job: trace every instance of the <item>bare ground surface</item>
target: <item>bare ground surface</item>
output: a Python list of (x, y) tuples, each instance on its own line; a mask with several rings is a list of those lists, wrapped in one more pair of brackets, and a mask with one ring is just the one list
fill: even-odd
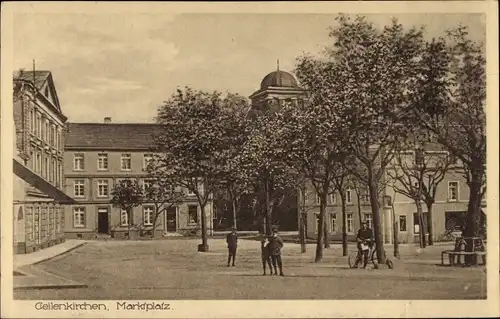
[[(396, 268), (392, 270), (383, 268), (376, 270), (370, 265), (368, 269), (350, 269), (339, 245), (334, 245), (325, 251), (323, 261), (314, 264), (314, 245), (308, 245), (306, 254), (300, 253), (300, 245), (286, 243), (283, 255), (285, 277), (273, 276), (262, 276), (259, 242), (240, 240), (238, 250), (236, 267), (226, 267), (226, 247), (223, 239), (209, 239), (210, 252), (204, 253), (195, 252), (199, 240), (188, 239), (181, 240), (137, 241), (99, 241), (91, 242), (66, 254), (33, 266), (43, 271), (87, 285), (87, 288), (27, 290), (14, 291), (14, 299), (95, 299), (125, 300), (130, 299), (361, 299), (486, 299), (486, 274), (483, 267), (466, 268), (437, 266), (440, 262), (440, 252), (449, 248), (443, 246), (427, 247), (422, 251), (411, 245), (401, 246), (401, 261), (395, 261)], [(350, 253), (355, 250), (355, 246), (349, 246)], [(388, 255), (393, 250), (386, 247)]]

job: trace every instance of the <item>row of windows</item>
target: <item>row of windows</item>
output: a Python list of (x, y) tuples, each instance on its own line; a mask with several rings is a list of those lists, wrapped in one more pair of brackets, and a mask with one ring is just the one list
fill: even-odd
[[(459, 201), (459, 183), (456, 181), (449, 181), (448, 184), (448, 198), (447, 196), (448, 201)], [(346, 191), (346, 204), (352, 204), (353, 202), (352, 195), (354, 190), (348, 189)], [(328, 195), (328, 204), (336, 204), (336, 195), (337, 194), (333, 193)], [(361, 196), (361, 201), (366, 202), (370, 201), (369, 193), (366, 189)], [(316, 204), (319, 205), (320, 203), (320, 195), (316, 193)]]
[[(337, 221), (337, 213), (333, 213), (328, 216), (330, 216), (329, 231), (333, 233), (338, 232), (336, 231), (341, 231), (342, 227), (340, 224), (340, 228), (338, 228)], [(352, 213), (348, 213), (347, 215), (346, 213), (346, 229), (347, 233), (354, 233), (354, 220), (353, 215)], [(370, 214), (366, 213), (365, 215), (364, 213), (364, 219), (367, 223), (369, 228), (372, 228), (372, 214)], [(319, 215), (316, 215), (316, 232), (318, 228), (319, 219)]]
[(28, 241), (34, 241), (38, 243), (44, 238), (55, 239), (57, 234), (61, 232), (61, 225), (63, 224), (64, 214), (63, 208), (59, 207), (26, 207), (26, 237)]
[(51, 183), (59, 186), (63, 184), (63, 165), (56, 157), (52, 156), (48, 153), (44, 152), (40, 149), (36, 149), (30, 152), (30, 160), (29, 164), (31, 169), (36, 173)]
[[(74, 207), (73, 210), (73, 228), (82, 228), (86, 227), (86, 211), (85, 207)], [(142, 206), (142, 220), (144, 226), (152, 226), (154, 221), (154, 206)], [(188, 224), (193, 225), (198, 224), (199, 220), (198, 215), (198, 205), (188, 205)], [(129, 217), (127, 211), (122, 209), (120, 212), (120, 226), (129, 226)], [(105, 208), (98, 210), (98, 213), (106, 213), (109, 211)]]
[[(109, 180), (105, 179), (98, 179), (96, 182), (96, 196), (104, 198), (109, 197), (111, 192), (109, 184)], [(85, 180), (73, 180), (73, 194), (76, 198), (80, 197), (85, 197), (86, 192), (85, 191)], [(144, 189), (151, 187), (152, 183), (150, 180), (146, 180), (142, 184)], [(195, 194), (190, 191), (186, 191), (188, 196), (192, 196)]]
[(32, 134), (58, 150), (62, 150), (63, 144), (61, 133), (56, 124), (51, 121), (33, 108), (30, 113), (30, 131)]
[[(334, 233), (341, 230), (342, 226), (338, 229), (337, 220), (337, 215), (338, 214), (334, 213), (330, 215), (330, 232)], [(352, 212), (351, 213), (346, 214), (346, 228), (347, 233), (354, 233), (354, 221)], [(407, 223), (407, 215), (399, 215), (399, 232), (408, 232)], [(413, 215), (413, 228), (414, 226), (413, 233), (418, 235), (420, 232), (418, 219), (418, 215), (415, 213)], [(364, 220), (367, 224), (370, 229), (373, 229), (373, 219), (371, 213), (364, 213)], [(319, 220), (319, 215), (316, 215), (317, 221), (316, 228), (316, 232), (317, 232)], [(427, 213), (424, 213), (424, 219), (428, 218), (427, 217)]]
[[(82, 153), (75, 153), (73, 160), (73, 171), (85, 171), (85, 155)], [(132, 166), (131, 155), (130, 153), (122, 153), (120, 159), (120, 169), (123, 171), (128, 171), (132, 170)], [(108, 171), (108, 153), (99, 153), (97, 161), (97, 169), (100, 171)], [(150, 154), (143, 154), (143, 169), (145, 170), (152, 159), (154, 155)]]

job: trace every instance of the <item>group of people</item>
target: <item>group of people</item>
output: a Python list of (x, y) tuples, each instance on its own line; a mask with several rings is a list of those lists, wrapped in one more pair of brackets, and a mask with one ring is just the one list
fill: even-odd
[[(279, 270), (279, 275), (284, 277), (281, 255), (281, 251), (283, 247), (283, 240), (278, 234), (277, 228), (272, 228), (272, 236), (262, 236), (261, 243), (261, 257), (263, 269), (263, 275), (266, 275), (267, 265), (269, 269), (269, 275), (273, 275), (273, 268), (274, 270), (274, 275), (278, 275), (278, 268)], [(238, 238), (235, 227), (233, 228), (231, 233), (227, 235), (226, 241), (228, 246), (228, 254), (227, 267), (235, 266), (235, 262)]]
[[(278, 230), (274, 226), (271, 236), (263, 236), (261, 240), (261, 257), (263, 269), (263, 275), (266, 275), (266, 266), (268, 266), (270, 275), (278, 275), (278, 268), (279, 270), (279, 275), (284, 277), (282, 266), (281, 251), (283, 247), (283, 240), (278, 234)], [(374, 243), (373, 236), (373, 232), (368, 226), (366, 222), (362, 222), (356, 238), (359, 257), (356, 261), (356, 266), (362, 259), (363, 263), (363, 268), (367, 267), (369, 257), (368, 255), (369, 251), (362, 248), (362, 245), (367, 244), (372, 250)], [(226, 240), (228, 247), (228, 254), (227, 267), (235, 266), (236, 253), (238, 241), (237, 231), (234, 227), (229, 235), (227, 235)]]

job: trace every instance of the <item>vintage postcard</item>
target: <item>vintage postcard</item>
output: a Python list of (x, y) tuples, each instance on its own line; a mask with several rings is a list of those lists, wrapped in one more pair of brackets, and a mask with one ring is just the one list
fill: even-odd
[(498, 94), (498, 6), (496, 1), (199, 2), (27, 2), (2, 2), (1, 31), (1, 254), (2, 318), (182, 318), (499, 317)]

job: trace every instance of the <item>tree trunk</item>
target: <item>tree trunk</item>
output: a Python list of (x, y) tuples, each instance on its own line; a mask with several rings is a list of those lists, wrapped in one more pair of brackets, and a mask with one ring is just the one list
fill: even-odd
[(132, 219), (131, 212), (131, 207), (128, 207), (127, 210), (127, 219), (128, 217), (127, 226), (127, 240), (130, 240), (131, 236), (130, 230), (131, 230)]
[(301, 194), (301, 198), (299, 219), (299, 237), (301, 248), (301, 252), (304, 253), (306, 252), (306, 230), (305, 221), (307, 217), (306, 211), (306, 189), (307, 188), (303, 187), (300, 190)]
[(362, 220), (361, 205), (361, 200), (360, 191), (358, 188), (356, 192), (357, 196), (357, 206), (358, 212), (359, 224), (361, 225)]
[(477, 169), (473, 169), (470, 173), (469, 194), (469, 198), (467, 215), (466, 224), (466, 229), (464, 233), (464, 237), (479, 237), (480, 233), (481, 223), (481, 196), (482, 178), (483, 180), (482, 172)]
[(328, 219), (326, 213), (325, 214), (324, 232), (324, 247), (325, 249), (330, 248), (329, 230), (328, 229)]
[(431, 246), (432, 246), (434, 242), (433, 235), (433, 221), (432, 212), (433, 204), (432, 202), (428, 202), (426, 203), (428, 215), (427, 216), (427, 224), (429, 236), (428, 239), (428, 245)]
[[(151, 238), (155, 238), (156, 228), (157, 222), (159, 215), (158, 213), (155, 213), (155, 216), (153, 221), (152, 230)], [(157, 212), (156, 208), (155, 211), (156, 212)]]
[(348, 250), (347, 229), (347, 221), (346, 204), (345, 193), (344, 196), (342, 191), (340, 197), (341, 197), (342, 215), (342, 248), (343, 256), (347, 256), (348, 254)]
[(380, 209), (378, 199), (378, 186), (374, 176), (373, 175), (373, 168), (368, 166), (368, 186), (369, 190), (370, 200), (371, 209), (373, 213), (373, 222), (374, 234), (376, 246), (376, 251), (378, 259), (379, 264), (385, 264), (386, 260), (385, 249), (384, 251), (382, 232), (382, 225), (380, 213)]
[[(472, 165), (473, 167), (470, 171), (470, 177), (469, 188), (470, 190), (466, 223), (466, 227), (464, 233), (464, 237), (480, 237), (481, 221), (481, 202), (482, 198), (481, 193), (483, 174), (482, 170), (478, 169), (479, 165)], [(474, 250), (474, 241), (470, 239), (466, 239), (466, 251), (470, 252)], [(474, 265), (478, 262), (473, 256), (466, 256), (466, 263), (470, 265)]]
[(301, 212), (300, 214), (299, 229), (299, 237), (301, 248), (301, 253), (305, 253), (306, 251), (306, 240), (305, 232), (306, 234), (305, 227), (305, 214)]
[(415, 204), (417, 209), (417, 215), (419, 227), (419, 242), (420, 248), (424, 248), (426, 247), (425, 238), (425, 233), (423, 216), (422, 211), (422, 205), (420, 201), (421, 200), (415, 200)]
[(203, 252), (207, 252), (209, 251), (208, 242), (208, 238), (206, 220), (206, 213), (205, 208), (206, 204), (202, 204), (201, 206), (200, 204), (201, 214), (201, 231), (202, 241), (201, 245), (199, 245), (198, 251)]
[(237, 202), (236, 198), (231, 190), (229, 192), (230, 198), (232, 205), (233, 224), (233, 226), (236, 230), (237, 226), (237, 214), (236, 209), (237, 211)]
[(400, 259), (399, 246), (399, 235), (398, 222), (396, 219), (396, 217), (393, 200), (391, 200), (391, 207), (393, 223), (393, 254), (395, 258)]
[[(325, 202), (322, 198), (320, 201), (320, 214), (318, 222), (317, 233), (316, 251), (315, 262), (318, 262), (322, 260), (323, 254), (323, 240), (324, 236), (323, 236), (325, 217)], [(324, 197), (323, 194), (322, 197)]]

